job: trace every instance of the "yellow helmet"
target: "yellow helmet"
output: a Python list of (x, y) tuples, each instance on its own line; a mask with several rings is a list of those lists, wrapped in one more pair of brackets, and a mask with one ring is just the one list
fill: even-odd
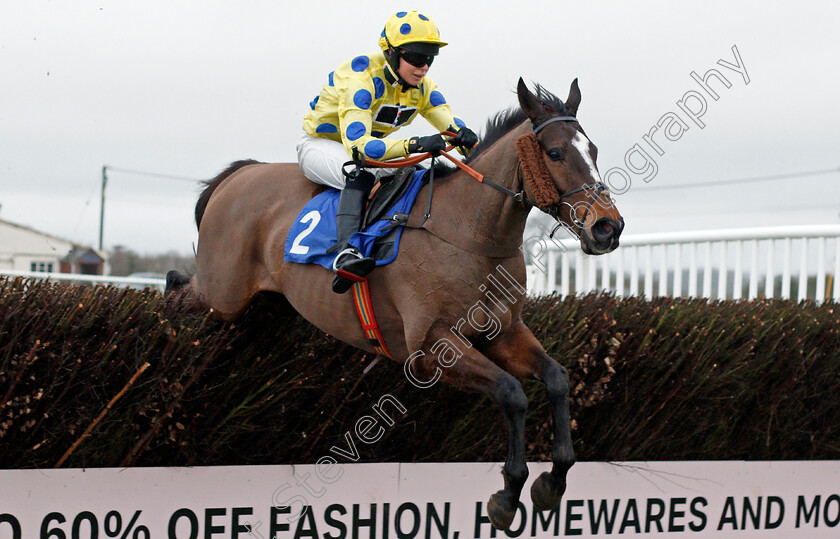
[[(420, 48), (417, 52), (421, 52), (425, 54), (436, 55), (438, 48), (448, 44), (440, 40), (440, 34), (434, 22), (428, 17), (416, 11), (401, 11), (390, 17), (386, 23), (379, 40), (381, 50), (386, 51), (390, 48), (405, 48), (405, 44), (410, 48)], [(418, 44), (416, 47), (408, 44)], [(425, 47), (419, 44), (427, 44)]]

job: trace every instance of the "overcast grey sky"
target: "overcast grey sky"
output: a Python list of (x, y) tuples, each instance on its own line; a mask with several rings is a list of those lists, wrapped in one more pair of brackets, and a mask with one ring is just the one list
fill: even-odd
[[(571, 80), (578, 76), (583, 97), (578, 117), (598, 149), (601, 174), (615, 167), (626, 169), (625, 154), (637, 144), (656, 162), (657, 172), (648, 184), (632, 172), (630, 190), (616, 199), (627, 222), (626, 233), (784, 224), (840, 222), (840, 173), (749, 184), (681, 189), (670, 186), (840, 167), (838, 144), (840, 77), (838, 70), (840, 8), (836, 2), (695, 2), (491, 1), (475, 2), (189, 1), (86, 1), (0, 0), (0, 217), (95, 247), (98, 239), (102, 165), (193, 178), (210, 178), (233, 160), (291, 161), (305, 111), (333, 68), (353, 55), (375, 51), (382, 25), (397, 10), (418, 9), (435, 20), (447, 45), (430, 71), (456, 113), (479, 132), (490, 115), (515, 103), (514, 87), (519, 76), (540, 83), (565, 99)], [(110, 171), (105, 216), (105, 249), (121, 244), (143, 253), (190, 252), (197, 235), (191, 219), (198, 186), (193, 182), (150, 177)], [(674, 142), (655, 132), (661, 156), (643, 138), (669, 112), (681, 118), (687, 127)], [(690, 91), (706, 97), (702, 129), (676, 104)], [(689, 74), (702, 75), (715, 67), (732, 86), (709, 82), (720, 98), (714, 101)], [(432, 126), (418, 118), (405, 134), (430, 134)], [(737, 47), (746, 76), (717, 62), (737, 63), (732, 48)], [(699, 108), (699, 100), (690, 97), (685, 106)]]

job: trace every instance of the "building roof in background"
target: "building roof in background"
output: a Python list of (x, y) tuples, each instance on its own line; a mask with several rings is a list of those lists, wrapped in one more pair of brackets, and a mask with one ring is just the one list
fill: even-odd
[(71, 246), (69, 251), (75, 252), (79, 251), (84, 252), (91, 252), (103, 260), (107, 259), (107, 253), (100, 251), (89, 246), (83, 245), (68, 239), (40, 231), (31, 227), (6, 220), (0, 218), (0, 227), (7, 227), (30, 233), (39, 235), (45, 239), (52, 241), (60, 242)]
[(97, 253), (94, 249), (83, 247), (75, 247), (61, 260), (71, 263), (79, 262), (86, 264), (90, 263), (95, 264), (103, 262), (104, 258)]

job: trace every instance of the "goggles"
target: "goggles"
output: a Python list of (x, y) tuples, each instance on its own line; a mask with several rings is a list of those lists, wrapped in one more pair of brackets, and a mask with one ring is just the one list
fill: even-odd
[(408, 63), (415, 67), (431, 66), (434, 60), (434, 56), (406, 50), (404, 49), (399, 49), (400, 56)]

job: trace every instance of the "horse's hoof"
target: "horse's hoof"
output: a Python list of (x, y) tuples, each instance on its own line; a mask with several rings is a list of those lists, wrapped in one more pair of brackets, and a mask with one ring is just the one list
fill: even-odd
[(491, 496), (488, 502), (487, 507), (488, 515), (493, 527), (499, 530), (505, 530), (509, 529), (515, 515), (515, 511), (516, 507), (510, 503), (510, 496), (503, 490), (501, 490)]
[(190, 277), (182, 274), (176, 270), (170, 270), (166, 275), (165, 294), (182, 289), (183, 288), (190, 283)]
[(540, 511), (547, 510), (551, 510), (559, 507), (561, 500), (566, 488), (566, 481), (559, 482), (548, 472), (543, 472), (534, 482), (531, 487), (531, 499), (535, 508)]

